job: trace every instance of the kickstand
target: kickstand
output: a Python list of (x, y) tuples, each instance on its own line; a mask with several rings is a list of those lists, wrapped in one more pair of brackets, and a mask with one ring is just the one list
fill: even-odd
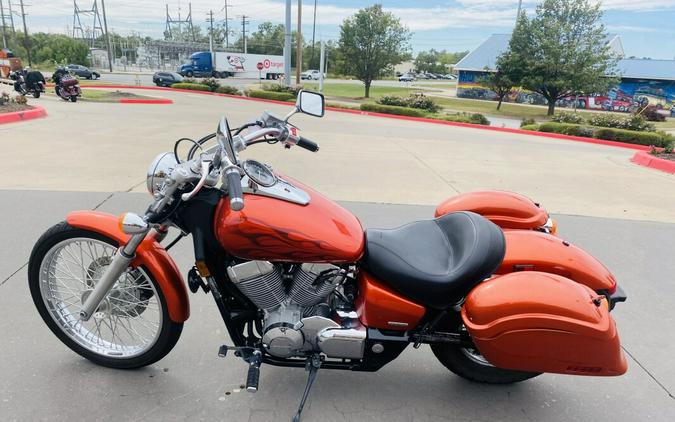
[(321, 358), (319, 354), (314, 354), (309, 358), (307, 359), (305, 371), (309, 371), (309, 374), (307, 382), (298, 410), (296, 414), (292, 420), (292, 422), (300, 422), (301, 414), (303, 410), (305, 404), (307, 400), (311, 389), (315, 380), (319, 369), (322, 363)]

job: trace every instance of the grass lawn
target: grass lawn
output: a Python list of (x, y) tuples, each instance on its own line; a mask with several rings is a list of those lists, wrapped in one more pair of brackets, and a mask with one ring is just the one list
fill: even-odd
[(654, 124), (658, 130), (666, 130), (675, 129), (675, 118), (669, 118), (664, 122), (655, 122)]
[(520, 119), (525, 118), (539, 118), (543, 119), (547, 117), (547, 106), (537, 106), (506, 103), (502, 103), (501, 110), (496, 110), (497, 102), (467, 99), (442, 97), (434, 97), (435, 102), (444, 108), (455, 111), (474, 112), (491, 115), (516, 118)]
[[(363, 99), (364, 93), (364, 86), (361, 84), (347, 84), (333, 83), (335, 84), (325, 83), (323, 92), (326, 96), (333, 97), (339, 97), (351, 99)], [(376, 86), (372, 85), (370, 91), (370, 96), (373, 100), (386, 95), (395, 95), (406, 96), (412, 93), (427, 91), (427, 89), (381, 86)], [(302, 83), (303, 87), (312, 90), (318, 90), (318, 83)]]

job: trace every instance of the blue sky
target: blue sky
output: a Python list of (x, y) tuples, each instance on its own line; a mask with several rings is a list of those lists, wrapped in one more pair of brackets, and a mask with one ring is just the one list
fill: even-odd
[[(431, 0), (424, 1), (398, 0), (384, 0), (378, 2), (401, 19), (414, 32), (413, 47), (415, 51), (433, 48), (453, 51), (472, 50), (491, 33), (507, 33), (511, 31), (515, 18), (518, 0)], [(675, 0), (603, 0), (605, 15), (603, 20), (609, 32), (621, 35), (626, 54), (664, 59), (675, 59)], [(153, 36), (161, 36), (165, 20), (165, 4), (169, 4), (170, 14), (174, 17), (187, 14), (189, 0), (106, 0), (109, 27), (120, 33), (134, 31)], [(34, 0), (27, 11), (29, 31), (65, 32), (72, 28), (73, 0)], [(372, 1), (346, 0), (318, 0), (317, 15), (317, 39), (338, 39), (340, 21), (358, 9), (377, 3)], [(232, 28), (239, 32), (241, 25), (237, 17), (243, 14), (250, 16), (253, 27), (266, 20), (281, 23), (284, 17), (284, 0), (229, 0), (229, 16), (233, 17)], [(213, 9), (217, 19), (224, 19), (223, 0), (191, 0), (193, 22), (205, 27), (206, 12)], [(303, 32), (310, 38), (314, 0), (303, 0)], [(523, 0), (524, 8), (531, 12), (538, 1)], [(81, 9), (90, 6), (94, 0), (78, 0)], [(296, 8), (292, 16), (295, 23)]]

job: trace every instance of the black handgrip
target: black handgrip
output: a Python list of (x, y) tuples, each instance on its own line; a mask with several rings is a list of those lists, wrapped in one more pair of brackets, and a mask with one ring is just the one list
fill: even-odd
[(248, 371), (246, 385), (246, 390), (249, 392), (257, 392), (258, 390), (260, 374), (260, 370), (257, 361), (250, 364)]
[(312, 152), (317, 152), (319, 149), (319, 145), (316, 143), (308, 139), (301, 136), (300, 137), (300, 138), (298, 142), (297, 141), (297, 146), (301, 147), (308, 150)]
[(242, 190), (241, 185), (241, 178), (239, 173), (236, 169), (232, 169), (226, 173), (228, 185), (228, 192), (230, 200), (230, 208), (235, 211), (241, 211), (244, 207), (244, 203)]

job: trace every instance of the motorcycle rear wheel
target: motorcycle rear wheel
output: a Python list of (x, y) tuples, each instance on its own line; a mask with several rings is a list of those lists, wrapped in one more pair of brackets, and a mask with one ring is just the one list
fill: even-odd
[(77, 101), (77, 96), (73, 95), (74, 96), (70, 96), (70, 101), (74, 103)]
[[(489, 363), (480, 353), (477, 349), (461, 347), (451, 344), (431, 344), (432, 351), (438, 360), (448, 369), (455, 374), (470, 381), (491, 384), (509, 384), (524, 381), (535, 377), (542, 374), (535, 372), (528, 372), (498, 368)], [(460, 314), (456, 313), (448, 317), (439, 328), (454, 331), (458, 329), (465, 330)]]
[(38, 98), (39, 98), (41, 94), (40, 91), (34, 91), (33, 93), (33, 97), (37, 99)]
[(159, 286), (150, 273), (141, 268), (131, 270), (120, 277), (89, 321), (84, 322), (79, 319), (79, 309), (111, 260), (111, 256), (119, 246), (114, 240), (95, 232), (75, 228), (62, 221), (44, 233), (34, 247), (29, 261), (28, 278), (32, 299), (42, 318), (53, 333), (70, 349), (98, 365), (119, 369), (131, 369), (143, 367), (158, 361), (171, 351), (180, 337), (183, 324), (170, 321), (166, 300)]

